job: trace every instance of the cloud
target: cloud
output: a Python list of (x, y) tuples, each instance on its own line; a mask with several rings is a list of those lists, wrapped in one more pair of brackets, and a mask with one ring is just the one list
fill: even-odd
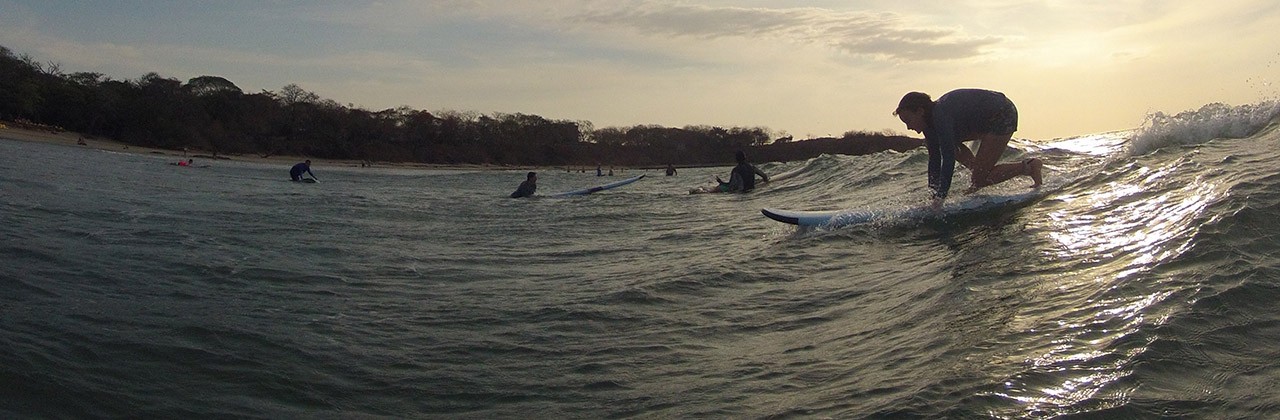
[(414, 1), (383, 1), (367, 3), (361, 2), (340, 2), (310, 6), (303, 6), (291, 11), (291, 18), (326, 25), (332, 25), (343, 30), (372, 33), (385, 33), (400, 37), (419, 34), (437, 27), (457, 22), (466, 22), (475, 24), (501, 16), (487, 10), (475, 1), (461, 0), (437, 0), (428, 2)]
[(1002, 38), (967, 36), (958, 29), (937, 27), (917, 27), (899, 14), (887, 12), (846, 12), (815, 8), (794, 8), (778, 9), (659, 4), (652, 4), (640, 8), (586, 13), (566, 18), (570, 22), (600, 28), (629, 30), (647, 37), (686, 37), (704, 39), (741, 38), (784, 41), (825, 46), (851, 55), (893, 61), (923, 61), (956, 60), (979, 57), (985, 54), (984, 48), (1000, 43)]
[(537, 2), (505, 2), (499, 5), (490, 2), (459, 0), (428, 2), (390, 0), (367, 4), (335, 4), (295, 9), (291, 12), (302, 20), (319, 22), (395, 39), (417, 38), (434, 45), (466, 46), (473, 50), (510, 51), (538, 49), (562, 54), (624, 52), (628, 54), (684, 56), (680, 59), (700, 61), (731, 43), (781, 49), (815, 47), (828, 53), (887, 62), (920, 62), (964, 60), (987, 56), (1008, 39), (1003, 36), (981, 36), (966, 32), (962, 27), (920, 23), (922, 16), (891, 12), (851, 11), (812, 7), (760, 8), (682, 4), (662, 1), (614, 3), (587, 2), (580, 0), (544, 0)]

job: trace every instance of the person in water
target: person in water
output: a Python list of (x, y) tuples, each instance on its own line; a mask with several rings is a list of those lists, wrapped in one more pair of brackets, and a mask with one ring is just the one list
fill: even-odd
[[(1003, 93), (979, 89), (959, 89), (946, 93), (935, 101), (923, 92), (911, 92), (904, 95), (894, 113), (910, 130), (923, 134), (929, 158), (928, 171), (928, 185), (933, 191), (934, 205), (939, 207), (948, 194), (957, 161), (972, 170), (971, 185), (966, 194), (1006, 181), (1017, 176), (1027, 176), (1033, 179), (1032, 189), (1042, 185), (1042, 162), (1035, 157), (1016, 163), (997, 164), (1013, 134), (1017, 129), (1017, 109)], [(976, 155), (962, 142), (980, 140), (980, 146)]]
[(737, 165), (732, 169), (729, 182), (724, 182), (717, 175), (716, 179), (720, 192), (740, 192), (744, 193), (752, 191), (755, 186), (755, 176), (758, 175), (762, 178), (762, 182), (768, 182), (769, 178), (766, 174), (748, 162), (743, 151), (737, 151), (735, 154)]
[(666, 176), (674, 176), (677, 174), (677, 170), (675, 168), (672, 164), (668, 164), (668, 166), (666, 170)]
[(290, 172), (291, 179), (294, 181), (301, 181), (303, 173), (309, 174), (313, 179), (316, 176), (312, 173), (310, 168), (311, 162), (310, 160), (305, 160), (305, 161), (294, 165), (291, 169)]
[(185, 161), (179, 161), (174, 165), (181, 166), (193, 166), (193, 161), (192, 159), (188, 159)]
[(512, 198), (530, 197), (536, 192), (537, 186), (536, 184), (537, 178), (536, 172), (528, 172), (527, 177), (510, 196)]

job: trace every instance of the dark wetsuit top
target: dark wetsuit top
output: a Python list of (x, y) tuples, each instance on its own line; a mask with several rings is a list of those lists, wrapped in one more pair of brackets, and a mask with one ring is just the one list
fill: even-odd
[(527, 180), (520, 184), (517, 190), (510, 195), (511, 198), (516, 198), (527, 197), (532, 196), (535, 192), (537, 187), (535, 182)]
[(973, 136), (983, 134), (1011, 134), (1017, 130), (1017, 112), (1013, 103), (1000, 92), (978, 89), (957, 89), (943, 95), (935, 103), (927, 127), (924, 131), (925, 141), (929, 156), (928, 177), (929, 186), (933, 189), (935, 198), (946, 198), (954, 174), (955, 156), (958, 143), (972, 139)]
[(755, 189), (755, 176), (760, 171), (749, 163), (743, 162), (733, 168), (731, 172), (730, 181), (721, 185), (720, 188), (726, 192), (749, 192)]
[(310, 170), (308, 165), (304, 162), (305, 163), (299, 163), (295, 165), (291, 168), (290, 173), (291, 178), (295, 181), (301, 180), (302, 173), (307, 173), (312, 175), (314, 178), (314, 174)]
[[(740, 192), (749, 192), (753, 190), (755, 186), (755, 168), (748, 163), (744, 162), (738, 164), (732, 171), (731, 177), (736, 176), (740, 179), (741, 185)], [(734, 181), (731, 178), (731, 184)]]

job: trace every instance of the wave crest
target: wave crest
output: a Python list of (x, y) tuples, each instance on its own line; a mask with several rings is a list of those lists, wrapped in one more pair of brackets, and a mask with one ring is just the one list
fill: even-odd
[(1156, 112), (1148, 114), (1142, 126), (1137, 130), (1131, 143), (1130, 154), (1134, 156), (1146, 154), (1168, 146), (1193, 145), (1220, 138), (1242, 138), (1252, 136), (1275, 122), (1280, 114), (1280, 104), (1273, 99), (1255, 104), (1232, 106), (1220, 103), (1207, 104), (1196, 110), (1182, 112), (1175, 115), (1169, 115), (1163, 112)]

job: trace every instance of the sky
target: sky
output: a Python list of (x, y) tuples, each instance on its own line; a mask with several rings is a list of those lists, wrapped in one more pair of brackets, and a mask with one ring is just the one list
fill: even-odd
[(560, 120), (589, 121), (597, 128), (639, 125), (761, 127), (800, 139), (863, 131), (909, 133), (891, 112), (906, 91), (923, 91), (936, 97), (956, 87), (1000, 90), (1016, 103), (1020, 116), (1018, 138), (1044, 140), (1139, 127), (1151, 112), (1178, 113), (1212, 103), (1240, 105), (1275, 99), (1280, 91), (1280, 2), (1269, 0), (1045, 0), (695, 1), (502, 0), (374, 1), (195, 0), (137, 1), (0, 0), (0, 45), (70, 72), (97, 72), (116, 80), (135, 80), (150, 72), (182, 81), (204, 75), (223, 76), (247, 92), (276, 91), (291, 83), (339, 103), (376, 111), (401, 106), (435, 112), (524, 113)]

